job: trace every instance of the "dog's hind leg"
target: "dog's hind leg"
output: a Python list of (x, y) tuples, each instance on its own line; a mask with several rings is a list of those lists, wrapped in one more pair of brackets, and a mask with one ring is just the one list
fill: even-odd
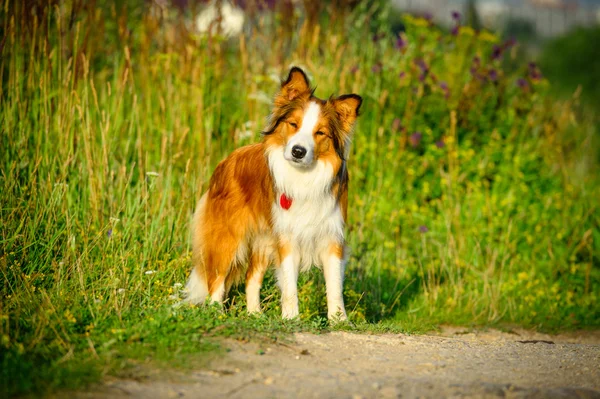
[(261, 313), (260, 298), (260, 291), (264, 275), (268, 265), (268, 260), (259, 255), (252, 255), (250, 263), (246, 276), (246, 287), (245, 289), (246, 293), (247, 309), (248, 313)]
[(208, 192), (199, 200), (192, 222), (192, 272), (186, 286), (186, 296), (185, 301), (195, 304), (201, 304), (205, 302), (208, 296), (212, 302), (223, 303), (228, 288), (226, 284), (240, 240), (235, 235), (236, 231), (221, 227), (219, 223), (215, 223), (214, 213), (207, 209), (208, 201)]
[(261, 313), (260, 298), (260, 291), (265, 273), (271, 260), (273, 250), (273, 244), (271, 238), (267, 237), (260, 237), (254, 240), (251, 257), (246, 275), (246, 293), (247, 309), (248, 313)]
[(211, 302), (221, 304), (223, 304), (225, 297), (226, 291), (225, 287), (226, 277), (222, 276), (218, 276), (209, 287), (210, 296)]
[(235, 258), (236, 247), (230, 244), (228, 245), (212, 246), (207, 246), (205, 252), (207, 282), (208, 284), (208, 291), (211, 301), (217, 303), (222, 304), (233, 282), (237, 279), (234, 275), (236, 272), (232, 266)]

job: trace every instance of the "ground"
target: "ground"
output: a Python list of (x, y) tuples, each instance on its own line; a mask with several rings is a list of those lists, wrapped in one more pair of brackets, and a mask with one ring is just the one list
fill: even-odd
[(369, 335), (344, 332), (335, 332), (319, 335), (304, 333), (296, 334), (287, 341), (266, 344), (228, 340), (222, 342), (228, 350), (213, 360), (206, 368), (190, 372), (168, 372), (147, 369), (136, 378), (110, 380), (74, 395), (79, 398), (222, 398), (398, 398), (482, 397), (533, 398), (600, 398), (600, 332), (583, 332), (551, 336), (518, 330), (509, 333), (496, 331), (467, 331), (455, 328), (445, 328), (441, 332), (424, 335), (389, 334)]

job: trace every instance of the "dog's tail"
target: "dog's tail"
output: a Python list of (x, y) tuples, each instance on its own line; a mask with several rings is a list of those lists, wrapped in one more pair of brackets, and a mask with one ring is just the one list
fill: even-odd
[(199, 273), (198, 272), (196, 267), (194, 267), (191, 273), (184, 290), (185, 295), (183, 301), (183, 302), (193, 304), (201, 304), (205, 302), (208, 295), (208, 287), (204, 276)]
[(205, 193), (199, 201), (191, 223), (192, 255), (192, 270), (184, 291), (185, 295), (183, 301), (192, 304), (201, 304), (205, 302), (209, 292), (204, 270), (203, 248), (204, 226), (204, 219), (207, 197)]

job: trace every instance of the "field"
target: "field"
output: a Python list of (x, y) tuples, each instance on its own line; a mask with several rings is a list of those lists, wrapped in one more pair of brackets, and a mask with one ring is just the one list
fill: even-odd
[[(121, 374), (140, 361), (184, 367), (200, 365), (220, 348), (215, 337), (274, 339), (287, 332), (332, 330), (421, 332), (445, 323), (473, 326), (519, 326), (548, 331), (600, 326), (600, 188), (597, 121), (581, 109), (576, 93), (566, 101), (552, 99), (543, 71), (519, 56), (519, 43), (464, 26), (448, 33), (425, 19), (404, 15), (405, 34), (390, 31), (388, 9), (380, 3), (363, 2), (352, 10), (251, 12), (246, 30), (234, 38), (198, 35), (192, 31), (189, 12), (147, 4), (143, 7), (105, 2), (39, 2), (32, 8), (7, 0), (0, 11), (0, 270), (2, 274), (0, 318), (1, 384), (9, 395), (80, 386), (108, 374)], [(300, 320), (281, 322), (278, 293), (270, 272), (262, 292), (264, 316), (246, 317), (243, 294), (232, 292), (225, 314), (216, 308), (175, 307), (190, 268), (188, 220), (215, 167), (233, 148), (258, 141), (279, 82), (293, 64), (309, 72), (319, 97), (354, 92), (364, 96), (349, 163), (350, 181), (348, 239), (352, 251), (346, 275), (345, 298), (351, 324), (332, 327), (327, 324), (323, 278), (317, 269), (300, 279)]]

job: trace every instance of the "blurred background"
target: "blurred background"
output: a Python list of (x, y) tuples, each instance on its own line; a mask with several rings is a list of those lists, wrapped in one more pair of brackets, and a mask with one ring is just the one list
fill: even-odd
[[(552, 78), (555, 94), (566, 95), (580, 88), (586, 101), (600, 102), (600, 87), (597, 82), (599, 57), (594, 45), (598, 39), (600, 18), (600, 0), (390, 0), (386, 1), (365, 1), (361, 2), (388, 6), (390, 28), (395, 34), (405, 29), (402, 19), (403, 12), (424, 17), (444, 29), (452, 30), (457, 22), (452, 13), (461, 13), (460, 22), (477, 30), (486, 29), (497, 33), (503, 37), (518, 40), (523, 54), (529, 60), (539, 60), (546, 75)], [(347, 0), (322, 2), (302, 0), (264, 1), (248, 1), (156, 0), (162, 9), (171, 8), (187, 14), (194, 29), (198, 32), (219, 31), (226, 36), (234, 36), (243, 31), (250, 34), (257, 21), (257, 13), (263, 18), (268, 14), (283, 12), (279, 17), (283, 19), (297, 18), (296, 24), (300, 24), (306, 19), (315, 19), (319, 13), (337, 13), (356, 8), (361, 0)], [(294, 22), (288, 20), (289, 28), (293, 28)]]
[(567, 95), (580, 87), (586, 100), (593, 104), (600, 102), (600, 87), (595, 77), (599, 76), (599, 52), (594, 49), (600, 34), (600, 1), (596, 0), (428, 0), (421, 1), (394, 0), (391, 3), (395, 9), (421, 15), (431, 15), (435, 22), (448, 28), (454, 23), (451, 17), (452, 10), (461, 10), (465, 16), (465, 23), (477, 29), (485, 28), (497, 32), (506, 38), (513, 38), (521, 42), (524, 55), (530, 60), (539, 60), (545, 75), (551, 79), (556, 94)]

